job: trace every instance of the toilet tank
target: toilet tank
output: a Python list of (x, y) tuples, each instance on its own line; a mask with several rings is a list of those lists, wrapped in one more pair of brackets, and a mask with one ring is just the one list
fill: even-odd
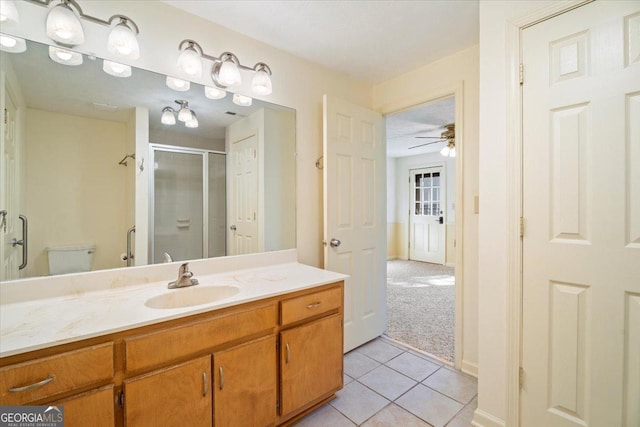
[(95, 251), (95, 245), (80, 245), (78, 246), (52, 247), (48, 247), (49, 274), (53, 275), (82, 272), (86, 272), (91, 270), (92, 259)]

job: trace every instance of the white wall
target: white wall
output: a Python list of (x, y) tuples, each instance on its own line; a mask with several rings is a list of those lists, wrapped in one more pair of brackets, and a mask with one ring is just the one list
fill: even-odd
[(473, 374), (477, 371), (478, 351), (478, 335), (477, 331), (478, 313), (478, 215), (474, 213), (474, 198), (478, 193), (478, 160), (479, 46), (474, 46), (412, 71), (377, 85), (373, 87), (372, 100), (373, 108), (384, 113), (394, 112), (409, 108), (431, 100), (453, 94), (456, 88), (463, 87), (463, 99), (456, 98), (456, 105), (463, 104), (463, 126), (457, 128), (462, 131), (464, 148), (464, 176), (463, 189), (464, 209), (463, 213), (464, 233), (463, 266), (461, 266), (464, 278), (463, 336), (462, 369)]
[[(351, 79), (340, 73), (326, 69), (265, 44), (155, 0), (119, 1), (115, 0), (83, 1), (82, 7), (85, 13), (105, 19), (117, 13), (129, 16), (141, 27), (139, 36), (141, 59), (127, 63), (137, 67), (166, 74), (177, 75), (178, 44), (185, 38), (197, 40), (208, 54), (218, 55), (225, 51), (231, 51), (239, 57), (242, 63), (252, 65), (260, 61), (268, 63), (273, 72), (273, 94), (261, 99), (296, 109), (296, 152), (297, 156), (296, 179), (297, 210), (296, 215), (298, 256), (301, 262), (317, 266), (323, 266), (322, 227), (322, 173), (314, 166), (316, 159), (322, 155), (322, 95), (326, 93), (366, 107), (370, 106), (371, 94), (371, 85)], [(2, 29), (10, 33), (44, 43), (51, 43), (45, 33), (46, 8), (23, 2), (15, 2), (21, 16), (21, 25), (17, 30)], [(82, 46), (83, 51), (93, 52), (99, 57), (114, 59), (105, 49), (109, 28), (84, 22), (87, 43)], [(250, 79), (245, 77), (240, 93), (250, 94)], [(206, 71), (197, 83), (212, 84)]]

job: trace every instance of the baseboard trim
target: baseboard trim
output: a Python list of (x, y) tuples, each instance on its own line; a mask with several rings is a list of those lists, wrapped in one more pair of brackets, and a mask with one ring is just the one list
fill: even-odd
[(475, 427), (505, 427), (505, 421), (483, 411), (479, 409), (475, 409), (474, 416), (471, 425)]
[(478, 376), (478, 365), (475, 363), (470, 362), (463, 360), (461, 363), (461, 368), (462, 372), (475, 377), (477, 378)]

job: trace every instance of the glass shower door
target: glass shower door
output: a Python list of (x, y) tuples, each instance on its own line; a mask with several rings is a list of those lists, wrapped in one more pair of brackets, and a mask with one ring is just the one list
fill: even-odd
[(204, 184), (203, 159), (204, 153), (194, 153), (154, 149), (153, 196), (153, 263), (161, 263), (165, 261), (165, 253), (169, 254), (174, 261), (179, 261), (203, 258), (203, 222), (204, 212), (203, 198)]

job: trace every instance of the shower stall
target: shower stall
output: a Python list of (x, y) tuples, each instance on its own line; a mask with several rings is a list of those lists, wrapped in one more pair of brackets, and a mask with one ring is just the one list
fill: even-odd
[(176, 261), (215, 257), (226, 255), (226, 154), (221, 152), (156, 144), (150, 144), (151, 158), (150, 200), (149, 209), (150, 220), (149, 241), (150, 260), (154, 263), (161, 263), (169, 259)]

